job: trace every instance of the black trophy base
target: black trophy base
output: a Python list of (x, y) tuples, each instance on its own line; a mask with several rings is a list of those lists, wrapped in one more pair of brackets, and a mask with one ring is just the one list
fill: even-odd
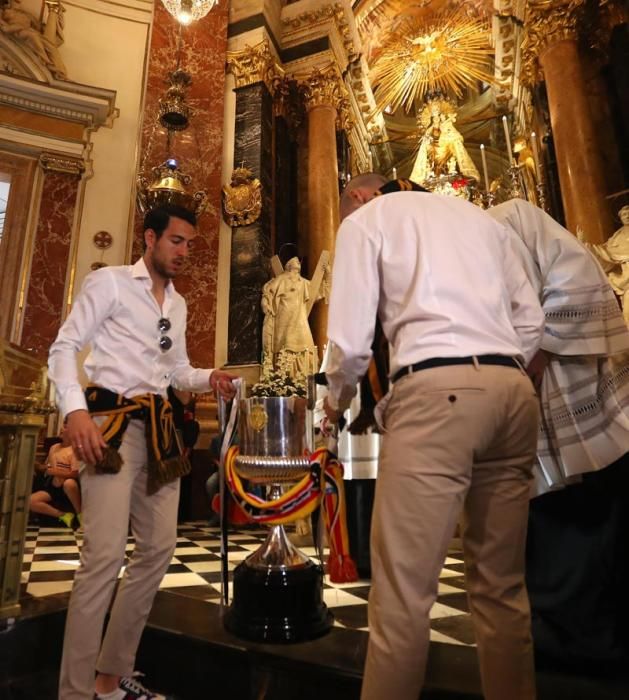
[(322, 592), (323, 571), (320, 566), (310, 561), (298, 567), (281, 569), (254, 568), (245, 562), (238, 565), (234, 571), (233, 590), (233, 600), (225, 619), (225, 628), (235, 635), (251, 641), (279, 643), (299, 642), (320, 637), (330, 629), (333, 623), (333, 617), (323, 601)]

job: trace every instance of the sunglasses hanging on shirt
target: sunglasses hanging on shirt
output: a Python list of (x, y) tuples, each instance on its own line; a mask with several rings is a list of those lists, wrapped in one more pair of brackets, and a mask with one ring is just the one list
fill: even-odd
[(172, 339), (168, 336), (164, 334), (169, 331), (171, 327), (171, 321), (167, 318), (163, 317), (158, 320), (158, 329), (162, 335), (159, 340), (159, 345), (162, 352), (168, 351), (172, 346)]

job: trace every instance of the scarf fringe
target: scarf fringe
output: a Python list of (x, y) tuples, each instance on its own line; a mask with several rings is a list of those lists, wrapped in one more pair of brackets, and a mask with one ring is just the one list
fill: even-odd
[(188, 474), (191, 472), (191, 465), (188, 459), (183, 456), (177, 456), (164, 460), (151, 462), (148, 467), (147, 474), (147, 495), (153, 495), (163, 486), (174, 481), (179, 478)]
[(104, 454), (103, 459), (98, 462), (94, 465), (95, 472), (98, 474), (117, 474), (120, 472), (123, 462), (122, 458), (116, 448), (112, 447), (108, 447), (104, 449)]

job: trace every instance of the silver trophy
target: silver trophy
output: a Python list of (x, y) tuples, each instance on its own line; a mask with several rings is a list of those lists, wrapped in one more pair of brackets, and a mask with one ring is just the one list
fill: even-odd
[[(225, 620), (226, 627), (236, 635), (257, 641), (288, 642), (310, 639), (324, 634), (332, 625), (332, 615), (324, 604), (322, 595), (323, 569), (290, 542), (282, 525), (272, 525), (264, 543), (234, 570), (233, 600)], [(299, 481), (310, 472), (310, 462), (306, 454), (312, 450), (313, 437), (312, 416), (305, 398), (296, 397), (255, 397), (241, 400), (239, 408), (239, 454), (236, 459), (237, 473), (251, 484), (268, 486), (272, 500), (281, 497), (282, 484)]]

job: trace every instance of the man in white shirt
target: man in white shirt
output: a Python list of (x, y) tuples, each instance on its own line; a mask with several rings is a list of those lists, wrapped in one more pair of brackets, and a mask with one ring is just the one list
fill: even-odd
[(357, 383), (368, 367), (376, 314), (390, 345), (392, 389), (379, 407), (384, 429), (372, 525), (372, 586), (369, 604), (370, 637), (361, 700), (416, 700), (423, 684), (429, 640), (429, 613), (437, 595), (439, 573), (462, 508), (467, 587), (477, 640), (484, 697), (488, 700), (531, 700), (536, 696), (529, 605), (524, 582), (524, 557), (530, 481), (538, 428), (538, 404), (532, 384), (521, 367), (533, 357), (541, 341), (544, 319), (538, 300), (508, 242), (508, 232), (479, 209), (463, 200), (421, 192), (399, 191), (377, 196), (385, 178), (369, 173), (353, 179), (341, 198), (342, 223), (337, 238), (329, 316), (328, 417), (336, 421), (355, 393)]
[[(185, 349), (186, 305), (171, 281), (183, 268), (196, 232), (194, 214), (180, 207), (166, 206), (147, 212), (144, 224), (145, 255), (132, 266), (106, 267), (88, 275), (69, 315), (50, 350), (49, 369), (73, 449), (86, 465), (81, 473), (85, 536), (67, 617), (59, 692), (60, 700), (161, 698), (145, 689), (133, 675), (137, 647), (158, 586), (170, 562), (175, 545), (180, 476), (186, 469), (175, 439), (170, 406), (165, 399), (168, 386), (195, 392), (215, 391), (227, 399), (233, 396), (232, 376), (220, 370), (196, 369), (191, 366)], [(104, 620), (124, 558), (129, 522), (136, 542), (114, 602), (106, 633), (101, 645)], [(79, 382), (76, 354), (89, 343), (92, 349), (83, 367), (91, 384), (84, 393)]]

